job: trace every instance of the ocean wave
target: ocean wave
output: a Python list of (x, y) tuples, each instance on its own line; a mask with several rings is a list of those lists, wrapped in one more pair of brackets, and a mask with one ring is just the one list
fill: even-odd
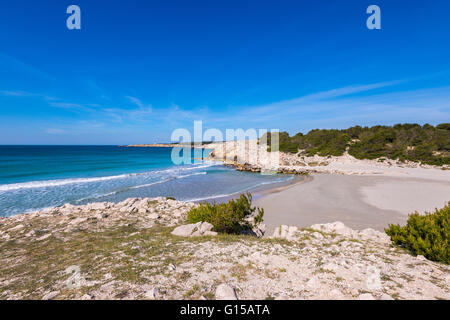
[(284, 182), (290, 181), (290, 180), (294, 179), (294, 176), (292, 176), (288, 178), (284, 178), (266, 182), (263, 182), (247, 188), (234, 192), (228, 194), (224, 194), (214, 195), (199, 198), (186, 199), (182, 201), (191, 202), (195, 202), (220, 198), (228, 197), (236, 195), (246, 191), (250, 190), (266, 185)]
[(105, 181), (137, 176), (159, 174), (166, 173), (170, 174), (180, 172), (189, 171), (208, 168), (217, 165), (217, 163), (206, 163), (208, 164), (194, 165), (191, 167), (169, 168), (171, 169), (150, 171), (141, 173), (137, 173), (123, 174), (111, 176), (98, 177), (86, 178), (77, 178), (59, 179), (53, 180), (33, 181), (20, 183), (8, 184), (0, 185), (0, 192), (5, 192), (24, 189), (29, 189), (50, 187), (54, 187), (72, 184), (78, 184)]
[(139, 185), (122, 188), (121, 189), (106, 193), (102, 194), (99, 194), (79, 199), (74, 202), (79, 203), (89, 200), (93, 200), (103, 198), (105, 197), (114, 195), (131, 190), (133, 190), (148, 187), (172, 181), (178, 179), (186, 178), (192, 176), (200, 175), (204, 175), (208, 173), (206, 172), (201, 172), (197, 173), (194, 173), (186, 175), (174, 177), (172, 177), (150, 183)]

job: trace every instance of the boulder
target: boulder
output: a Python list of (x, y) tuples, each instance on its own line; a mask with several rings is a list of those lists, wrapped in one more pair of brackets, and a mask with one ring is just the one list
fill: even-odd
[(324, 232), (327, 233), (333, 233), (344, 236), (349, 237), (355, 237), (357, 234), (357, 232), (347, 227), (341, 222), (337, 222), (324, 224), (316, 224), (311, 226), (311, 229)]
[(208, 231), (213, 231), (211, 230), (215, 227), (213, 225), (207, 222), (202, 222), (199, 228), (199, 229), (200, 234), (202, 234)]
[(189, 224), (187, 225), (183, 225), (176, 228), (170, 233), (173, 235), (185, 237), (188, 237), (197, 230), (197, 225), (195, 224)]
[(276, 227), (272, 236), (272, 238), (278, 238), (290, 240), (295, 240), (296, 233), (298, 232), (298, 228), (294, 226), (281, 225), (280, 227)]
[(213, 227), (213, 225), (207, 222), (198, 222), (198, 223), (179, 226), (172, 231), (173, 236), (174, 235), (186, 237), (191, 237), (207, 235), (210, 236), (217, 235), (217, 233), (212, 231)]
[(218, 235), (218, 233), (213, 231), (207, 231), (202, 234), (205, 236), (214, 236)]
[(380, 232), (370, 228), (368, 228), (359, 232), (358, 234), (362, 240), (371, 240), (383, 243), (388, 243), (390, 242), (390, 238), (386, 233)]

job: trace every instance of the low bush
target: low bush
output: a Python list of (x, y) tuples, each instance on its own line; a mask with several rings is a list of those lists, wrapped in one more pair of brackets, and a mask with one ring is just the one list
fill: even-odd
[[(419, 162), (432, 165), (450, 165), (450, 124), (442, 123), (435, 127), (428, 124), (421, 126), (417, 124), (399, 124), (392, 126), (381, 126), (365, 127), (357, 126), (341, 130), (312, 130), (305, 134), (299, 133), (291, 137), (287, 132), (279, 132), (279, 151), (297, 154), (300, 150), (303, 155), (311, 156), (315, 155), (324, 156), (340, 156), (348, 149), (348, 153), (358, 159), (374, 159), (382, 157), (395, 160)], [(271, 142), (271, 136), (268, 132), (267, 137), (268, 147)]]
[(427, 259), (448, 264), (450, 263), (449, 245), (450, 229), (449, 221), (450, 217), (450, 202), (445, 207), (439, 210), (437, 208), (434, 213), (428, 213), (420, 216), (417, 212), (409, 216), (406, 226), (402, 227), (398, 225), (389, 225), (389, 228), (385, 229), (386, 233), (390, 236), (393, 243), (406, 249), (415, 255), (424, 255)]
[(239, 198), (235, 200), (231, 200), (226, 203), (214, 204), (204, 203), (200, 204), (198, 207), (191, 209), (188, 213), (188, 221), (191, 223), (196, 223), (202, 221), (211, 223), (214, 227), (214, 231), (225, 233), (236, 234), (242, 233), (242, 231), (251, 229), (259, 224), (263, 221), (264, 209), (252, 207), (252, 197), (250, 193), (245, 194), (241, 194)]

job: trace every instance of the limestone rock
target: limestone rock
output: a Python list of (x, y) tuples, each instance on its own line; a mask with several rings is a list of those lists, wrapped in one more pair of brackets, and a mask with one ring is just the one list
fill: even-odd
[(47, 294), (43, 296), (42, 300), (51, 300), (56, 297), (59, 293), (59, 291), (53, 291), (49, 293), (47, 293)]
[(324, 224), (316, 224), (311, 226), (311, 230), (312, 229), (320, 231), (327, 233), (333, 233), (344, 236), (349, 237), (354, 237), (358, 234), (353, 230), (347, 227), (341, 222), (337, 222)]
[(206, 235), (212, 236), (217, 234), (216, 232), (210, 231), (213, 229), (213, 225), (207, 222), (198, 222), (198, 223), (179, 226), (172, 231), (173, 236), (174, 235), (186, 237), (192, 237)]
[(384, 243), (389, 243), (390, 241), (390, 237), (385, 233), (380, 232), (370, 228), (368, 228), (359, 232), (358, 234), (362, 240), (371, 240)]
[(170, 233), (173, 235), (187, 237), (191, 236), (192, 233), (197, 230), (197, 225), (195, 224), (189, 224), (187, 225), (183, 225), (176, 228)]
[(148, 291), (144, 294), (147, 299), (158, 299), (161, 295), (159, 288), (152, 288), (152, 289)]
[(358, 298), (358, 300), (375, 300), (375, 298), (369, 293), (363, 293), (365, 294), (361, 294)]
[(207, 222), (203, 222), (198, 229), (200, 233), (201, 234), (202, 234), (208, 231), (213, 231), (211, 230), (215, 227), (213, 225)]

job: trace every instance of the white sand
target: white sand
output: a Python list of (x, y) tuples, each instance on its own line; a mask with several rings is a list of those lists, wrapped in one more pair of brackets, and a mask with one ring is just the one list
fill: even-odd
[(450, 182), (446, 182), (412, 179), (383, 179), (377, 182), (372, 186), (365, 186), (360, 189), (363, 195), (363, 200), (369, 204), (384, 210), (393, 210), (403, 214), (407, 214), (416, 211), (423, 213), (426, 211), (433, 211), (434, 208), (442, 208), (450, 199)]
[[(432, 211), (437, 207), (443, 207), (450, 199), (450, 167), (442, 168), (416, 163), (404, 163), (392, 160), (379, 161), (375, 160), (359, 160), (347, 154), (337, 157), (305, 157), (293, 154), (279, 153), (277, 158), (282, 169), (312, 172), (321, 172), (313, 175), (313, 181), (295, 185), (287, 189), (276, 190), (254, 202), (265, 209), (265, 221), (268, 227), (268, 234), (276, 227), (282, 224), (306, 227), (313, 224), (340, 221), (354, 229), (371, 227), (382, 231), (390, 223), (405, 223), (408, 214), (417, 211)], [(236, 159), (242, 164), (247, 163), (265, 169), (272, 169), (271, 155), (264, 145), (257, 145), (255, 140), (254, 144), (230, 142), (211, 144), (210, 147), (214, 149), (215, 160)]]
[(354, 229), (373, 228), (381, 231), (391, 223), (406, 223), (407, 215), (417, 210), (424, 210), (431, 211), (436, 207), (443, 207), (446, 201), (450, 201), (450, 182), (416, 179), (387, 177), (383, 176), (365, 176), (318, 174), (313, 174), (313, 181), (295, 185), (279, 192), (270, 193), (255, 201), (256, 205), (265, 208), (265, 220), (270, 234), (276, 226), (283, 224), (307, 227), (313, 224), (340, 221)]

